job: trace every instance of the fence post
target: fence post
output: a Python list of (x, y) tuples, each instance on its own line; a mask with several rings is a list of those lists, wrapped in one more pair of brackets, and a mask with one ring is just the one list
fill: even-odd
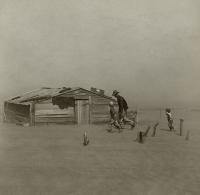
[(156, 123), (153, 128), (152, 138), (153, 137), (156, 135), (156, 131), (157, 127), (159, 124), (160, 123)]
[(136, 141), (140, 142), (138, 143), (143, 143), (144, 142), (144, 138), (143, 133), (144, 132), (140, 131), (137, 133), (137, 137)]
[(183, 123), (184, 119), (180, 119), (180, 136), (182, 136), (183, 130)]

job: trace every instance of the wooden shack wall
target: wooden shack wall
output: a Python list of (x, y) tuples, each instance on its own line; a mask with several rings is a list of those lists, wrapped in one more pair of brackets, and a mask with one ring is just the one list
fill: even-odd
[(108, 105), (111, 100), (106, 98), (94, 95), (92, 96), (91, 96), (90, 113), (90, 119), (91, 123), (105, 123), (109, 122), (110, 118), (109, 107)]
[[(5, 114), (9, 120), (15, 118), (14, 121), (18, 120), (22, 120), (27, 121), (32, 125), (40, 123), (67, 123), (65, 124), (73, 123), (77, 123), (77, 113), (87, 116), (85, 120), (90, 123), (105, 123), (110, 120), (109, 105), (108, 107), (110, 101), (114, 101), (110, 98), (105, 96), (101, 96), (87, 90), (81, 89), (74, 90), (68, 93), (61, 94), (59, 97), (68, 98), (74, 98), (74, 105), (69, 105), (69, 107), (62, 107), (62, 105), (58, 104), (53, 101), (53, 104), (52, 101), (53, 99), (44, 100), (39, 102), (35, 101), (30, 102), (30, 105), (25, 105), (13, 106), (14, 108), (12, 109), (6, 105), (4, 105)], [(77, 102), (81, 103), (81, 100), (83, 104), (79, 104), (83, 106), (78, 111)], [(85, 103), (87, 100), (87, 106)], [(84, 113), (87, 112), (87, 114)]]
[(53, 105), (51, 99), (41, 102), (35, 104), (35, 124), (42, 123), (47, 123), (45, 124), (52, 123), (61, 123), (63, 124), (68, 123), (66, 124), (73, 123), (71, 124), (75, 123), (75, 118), (74, 107), (64, 108), (65, 109), (60, 109), (58, 105)]
[[(115, 101), (108, 98), (91, 93), (83, 89), (79, 89), (74, 91), (73, 92), (61, 95), (61, 96), (66, 97), (70, 97), (70, 96), (74, 97), (75, 100), (81, 100), (88, 99), (89, 101), (89, 123), (105, 123), (109, 122), (110, 118), (109, 107), (109, 102), (111, 101)], [(77, 113), (77, 108), (76, 111)]]
[(30, 105), (17, 104), (8, 102), (4, 102), (4, 122), (19, 123), (29, 123), (30, 121)]

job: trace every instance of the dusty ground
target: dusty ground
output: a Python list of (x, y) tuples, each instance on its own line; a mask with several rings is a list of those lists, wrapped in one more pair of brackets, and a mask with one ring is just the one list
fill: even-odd
[[(156, 137), (148, 136), (144, 144), (140, 144), (134, 141), (138, 128), (133, 131), (127, 129), (122, 133), (108, 133), (106, 130), (107, 126), (97, 126), (83, 127), (58, 125), (33, 127), (24, 127), (12, 125), (0, 125), (0, 194), (5, 195), (39, 195), (94, 194), (104, 195), (129, 194), (169, 195), (200, 194), (200, 133), (197, 123), (186, 124), (186, 128), (190, 127), (190, 140), (186, 141), (184, 136), (181, 137), (166, 130), (166, 124), (163, 123), (159, 128)], [(90, 139), (90, 144), (85, 147), (82, 144), (83, 133), (86, 129)], [(145, 129), (145, 126), (140, 126), (139, 129)]]

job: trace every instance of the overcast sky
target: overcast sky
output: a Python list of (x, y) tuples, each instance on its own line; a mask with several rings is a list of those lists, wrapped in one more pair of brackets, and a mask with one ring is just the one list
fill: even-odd
[(33, 0), (0, 0), (0, 97), (4, 99), (41, 87), (56, 87), (69, 86), (74, 87), (79, 86), (85, 88), (95, 87), (105, 89), (108, 95), (116, 88), (128, 101), (131, 106), (191, 106), (200, 105), (200, 0), (194, 0)]

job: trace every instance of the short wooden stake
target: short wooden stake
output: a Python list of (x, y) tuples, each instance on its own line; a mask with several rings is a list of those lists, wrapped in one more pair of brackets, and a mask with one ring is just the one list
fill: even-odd
[(88, 133), (84, 132), (83, 141), (83, 145), (85, 146), (89, 144), (89, 140), (87, 136), (87, 134)]
[(143, 132), (141, 131), (139, 131), (137, 135), (137, 137), (136, 141), (140, 142), (138, 143), (143, 143), (144, 141)]
[(148, 126), (146, 130), (143, 134), (144, 137), (147, 137), (149, 131), (151, 127), (152, 126)]
[(182, 136), (183, 130), (183, 123), (184, 119), (180, 119), (180, 136)]
[(156, 135), (156, 130), (159, 124), (160, 123), (156, 123), (153, 128), (152, 138), (153, 137)]

